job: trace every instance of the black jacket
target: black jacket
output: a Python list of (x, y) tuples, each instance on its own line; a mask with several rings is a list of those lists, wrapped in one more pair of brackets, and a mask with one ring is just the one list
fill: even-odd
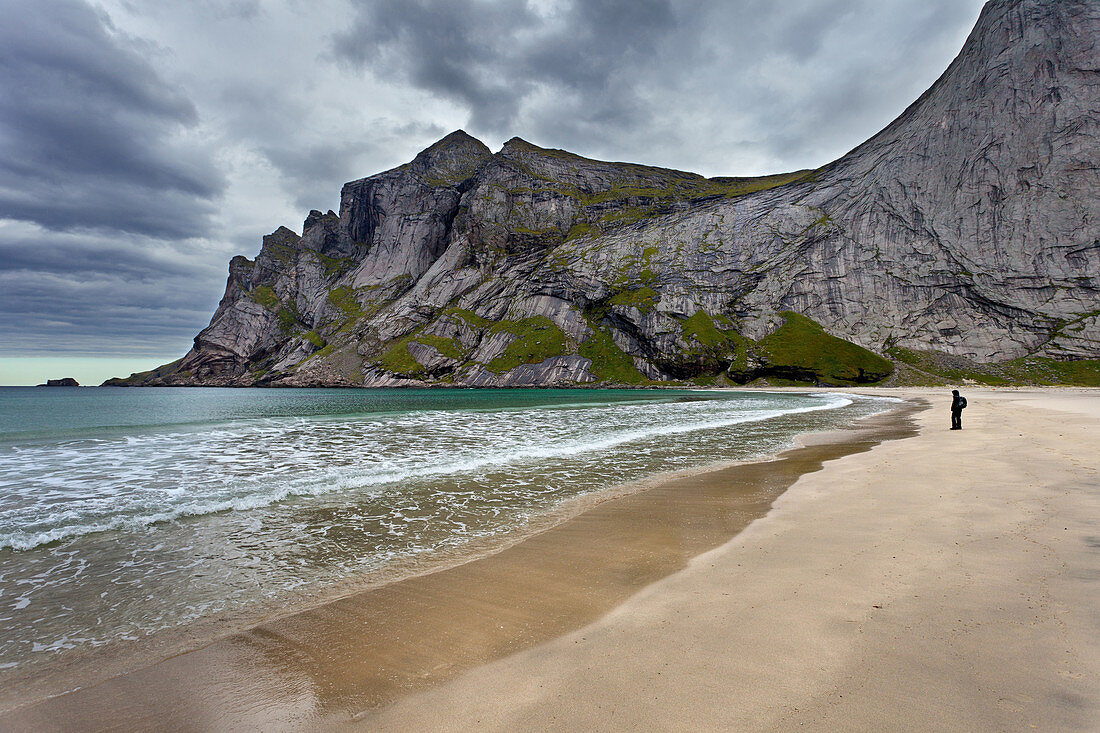
[(960, 411), (966, 406), (966, 402), (965, 398), (960, 395), (954, 395), (953, 400), (951, 406), (951, 411)]

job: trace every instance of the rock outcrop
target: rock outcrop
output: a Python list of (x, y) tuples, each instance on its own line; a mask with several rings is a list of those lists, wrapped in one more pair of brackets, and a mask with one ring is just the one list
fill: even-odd
[(45, 382), (47, 383), (36, 385), (40, 387), (76, 387), (80, 386), (77, 380), (71, 377), (64, 377), (66, 378), (53, 379), (49, 379)]
[(496, 153), (460, 130), (447, 136), (401, 167), (344, 185), (339, 213), (311, 211), (300, 236), (284, 227), (265, 237), (257, 259), (233, 258), (224, 298), (189, 353), (178, 362), (116, 383), (143, 384), (395, 386), (434, 383), (488, 386), (549, 385), (689, 379), (722, 373), (744, 380), (767, 368), (768, 338), (793, 316), (810, 332), (847, 339), (862, 348), (857, 372), (835, 366), (842, 384), (882, 378), (881, 364), (861, 355), (896, 348), (939, 352), (988, 363), (1035, 355), (1059, 359), (1100, 359), (1100, 6), (1089, 0), (990, 0), (962, 51), (939, 80), (886, 129), (836, 162), (817, 170), (760, 178), (715, 178), (634, 164), (601, 162), (511, 139)]

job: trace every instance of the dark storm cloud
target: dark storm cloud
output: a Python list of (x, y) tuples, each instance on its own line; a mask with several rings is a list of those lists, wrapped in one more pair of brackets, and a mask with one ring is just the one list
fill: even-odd
[(150, 50), (116, 32), (102, 15), (78, 0), (5, 0), (4, 18), (0, 26), (0, 190), (0, 217), (34, 222), (49, 229), (99, 228), (166, 236), (190, 236), (201, 230), (224, 183), (201, 145), (181, 141), (198, 120), (195, 108), (183, 94), (167, 87), (141, 55)]
[(117, 273), (67, 274), (47, 274), (28, 279), (3, 273), (0, 277), (0, 340), (5, 343), (4, 355), (39, 356), (57, 352), (90, 356), (143, 356), (185, 352), (196, 332), (196, 323), (206, 324), (217, 301), (194, 297), (186, 278), (162, 277), (152, 280), (134, 280)]
[(776, 158), (801, 159), (804, 166), (825, 163), (856, 146), (887, 125), (932, 84), (946, 68), (949, 59), (960, 50), (967, 31), (979, 12), (983, 0), (928, 0), (920, 4), (901, 0), (831, 0), (770, 3), (747, 0), (718, 6), (708, 15), (710, 28), (726, 28), (727, 51), (719, 65), (727, 69), (746, 68), (749, 74), (732, 77), (727, 88), (740, 94), (746, 103), (726, 110), (741, 115), (755, 135), (753, 142)]
[(47, 231), (32, 231), (19, 235), (9, 234), (0, 238), (0, 274), (13, 271), (55, 274), (112, 272), (124, 277), (141, 279), (163, 275), (169, 276), (194, 274), (195, 263), (180, 259), (175, 250), (149, 238), (121, 235), (114, 233), (104, 237), (88, 233), (79, 233), (67, 236)]
[(27, 226), (13, 232), (10, 224), (0, 235), (0, 339), (5, 354), (40, 355), (57, 351), (60, 344), (69, 353), (125, 355), (160, 354), (186, 348), (200, 323), (205, 324), (216, 305), (218, 288), (209, 286), (224, 278), (224, 262), (216, 265), (197, 253), (187, 258), (163, 241), (143, 236), (114, 233), (60, 233)]
[(356, 18), (349, 30), (334, 36), (334, 54), (351, 62), (398, 75), (417, 86), (469, 106), (473, 127), (501, 132), (513, 125), (523, 99), (541, 89), (561, 87), (601, 93), (591, 114), (607, 122), (629, 120), (632, 104), (620, 104), (630, 96), (629, 89), (620, 89), (621, 81), (635, 82), (620, 75), (618, 71), (636, 65), (644, 69), (652, 63), (654, 47), (673, 31), (677, 21), (668, 0), (605, 0), (601, 2), (579, 2), (561, 7), (559, 15), (539, 15), (523, 0), (488, 3), (478, 0), (416, 0), (409, 2), (359, 2)]
[(213, 307), (211, 286), (225, 263), (205, 261), (195, 237), (208, 232), (215, 199), (225, 185), (204, 144), (187, 140), (199, 121), (195, 106), (183, 93), (166, 85), (147, 60), (161, 50), (122, 34), (88, 4), (71, 0), (6, 0), (0, 29), (0, 220), (9, 220), (0, 227), (0, 339), (5, 354), (68, 352), (122, 354), (160, 353), (185, 346)]
[(260, 152), (286, 177), (296, 206), (303, 212), (315, 209), (339, 209), (340, 186), (343, 182), (364, 177), (380, 171), (364, 170), (356, 165), (360, 159), (383, 156), (385, 151), (410, 139), (438, 139), (451, 131), (439, 125), (412, 122), (398, 125), (379, 123), (367, 134), (357, 138), (341, 138), (326, 140), (299, 141), (297, 145), (287, 145), (277, 137), (267, 136), (273, 142), (259, 147)]
[(779, 165), (819, 165), (850, 148), (887, 124), (944, 69), (943, 48), (959, 49), (963, 31), (976, 16), (981, 0), (788, 0), (731, 0), (722, 3), (699, 0), (575, 0), (549, 4), (540, 13), (521, 0), (489, 3), (478, 0), (418, 0), (398, 3), (360, 0), (352, 25), (332, 38), (335, 57), (376, 74), (393, 76), (466, 107), (474, 134), (525, 136), (545, 145), (650, 162), (656, 157), (678, 167), (749, 156), (765, 156)]

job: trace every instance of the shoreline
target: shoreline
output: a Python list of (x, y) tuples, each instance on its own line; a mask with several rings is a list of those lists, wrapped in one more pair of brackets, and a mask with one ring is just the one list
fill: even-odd
[[(568, 498), (550, 511), (533, 515), (526, 524), (474, 539), (460, 546), (434, 551), (430, 555), (408, 557), (367, 572), (350, 575), (239, 610), (221, 612), (134, 638), (112, 640), (103, 645), (67, 650), (57, 657), (32, 660), (22, 668), (0, 670), (0, 716), (15, 708), (79, 690), (183, 654), (197, 651), (228, 636), (292, 615), (307, 612), (346, 597), (445, 570), (491, 556), (604, 503), (649, 490), (665, 482), (697, 476), (746, 463), (770, 460), (819, 433), (846, 435), (852, 424), (830, 429), (808, 428), (808, 432), (792, 434), (788, 445), (753, 457), (726, 460), (699, 466), (669, 470)], [(895, 409), (899, 402), (882, 405), (883, 415)], [(803, 393), (822, 393), (822, 389), (803, 389)], [(695, 391), (729, 391), (701, 387)], [(187, 517), (182, 521), (194, 521), (202, 517)], [(854, 425), (867, 418), (855, 418)]]
[(815, 474), (805, 474), (776, 501), (771, 511), (727, 543), (695, 558), (685, 569), (656, 582), (584, 628), (365, 714), (348, 729), (491, 730), (624, 730), (1015, 730), (1090, 731), (1100, 719), (1100, 473), (1100, 389), (1002, 390), (962, 387), (969, 400), (961, 434), (948, 431), (948, 395), (944, 390), (894, 389), (875, 393), (930, 399), (933, 408), (915, 416), (920, 434), (833, 461)]
[[(151, 720), (190, 722), (194, 704), (224, 723), (224, 714), (244, 725), (291, 721), (346, 721), (366, 707), (376, 707), (507, 654), (545, 641), (592, 621), (641, 588), (686, 566), (692, 557), (726, 541), (767, 510), (773, 500), (806, 470), (818, 470), (823, 461), (877, 444), (868, 434), (903, 430), (897, 409), (863, 420), (893, 423), (830, 431), (825, 438), (798, 436), (800, 446), (770, 458), (711, 470), (665, 476), (595, 497), (562, 518), (551, 519), (472, 560), (468, 556), (425, 574), (351, 592), (290, 616), (268, 619), (243, 632), (216, 639), (210, 644), (56, 697), (13, 706), (0, 715), (0, 722), (19, 727), (62, 721), (141, 726)], [(778, 464), (786, 465), (783, 487), (774, 483), (760, 496), (736, 491), (740, 505), (715, 525), (708, 517), (719, 499), (712, 495), (700, 498), (695, 517), (669, 502), (669, 492), (677, 492), (678, 502), (686, 488), (706, 496), (722, 478), (741, 485), (750, 472), (760, 484)], [(265, 686), (269, 691), (264, 721), (232, 717), (257, 703), (241, 704), (223, 678), (243, 665), (251, 670), (247, 688), (262, 698)], [(146, 708), (123, 694), (134, 685), (158, 691), (174, 701)], [(311, 691), (308, 700), (289, 703), (273, 693), (290, 685)], [(653, 524), (655, 507), (661, 505), (664, 517), (680, 523), (674, 533)], [(629, 562), (602, 539), (609, 531), (634, 554)], [(502, 614), (501, 634), (484, 624), (486, 610)], [(427, 653), (413, 648), (434, 636), (449, 637)], [(455, 632), (455, 612), (465, 613), (470, 633)], [(375, 670), (365, 670), (362, 658), (375, 659)], [(332, 641), (325, 650), (317, 645), (318, 636)], [(317, 689), (329, 689), (331, 696), (318, 700)], [(476, 601), (468, 597), (471, 586), (480, 588)], [(557, 557), (549, 566), (539, 558)], [(518, 585), (515, 576), (532, 576)], [(542, 607), (529, 599), (545, 598)]]

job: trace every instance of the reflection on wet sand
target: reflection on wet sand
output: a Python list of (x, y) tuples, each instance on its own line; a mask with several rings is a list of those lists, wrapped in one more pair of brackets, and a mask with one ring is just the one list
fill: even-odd
[(222, 638), (205, 647), (82, 689), (0, 715), (0, 728), (16, 730), (175, 728), (298, 728), (346, 721), (364, 711), (483, 663), (544, 641), (593, 621), (645, 585), (681, 569), (691, 558), (723, 543), (767, 510), (773, 500), (802, 474), (820, 469), (822, 462), (869, 449), (881, 441), (915, 434), (906, 416), (918, 408), (911, 406), (867, 420), (857, 430), (836, 432), (830, 441), (789, 451), (774, 460), (740, 465), (713, 472), (673, 478), (651, 489), (598, 504), (578, 516), (487, 557), (441, 571), (365, 591)]

